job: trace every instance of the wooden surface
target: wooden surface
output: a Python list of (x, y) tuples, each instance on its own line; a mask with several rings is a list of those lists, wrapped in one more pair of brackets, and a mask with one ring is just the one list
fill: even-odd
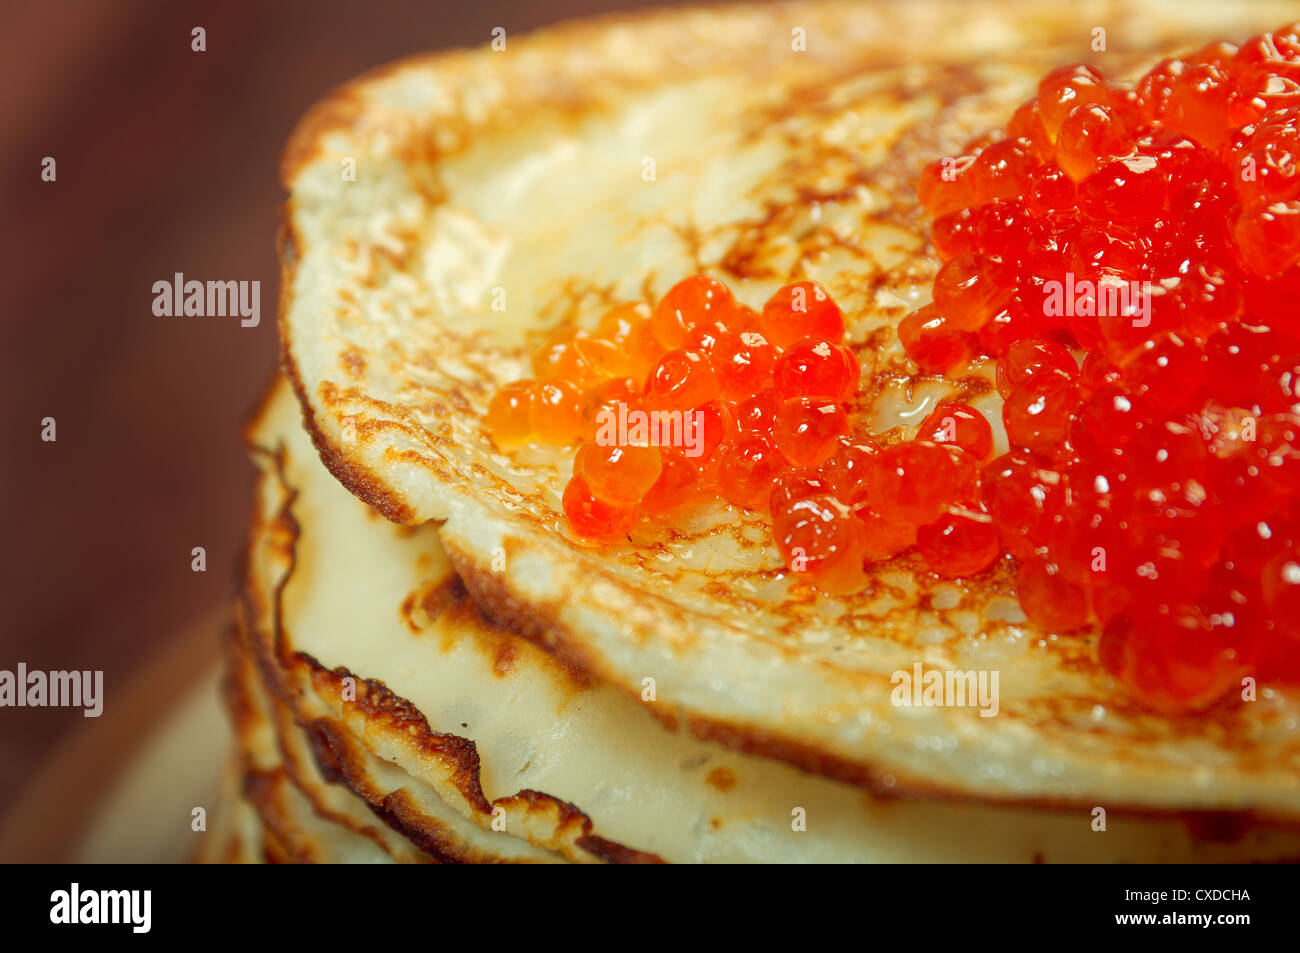
[[(274, 311), (278, 292), (274, 239), (283, 194), (276, 178), (277, 156), (295, 120), (323, 91), (375, 65), (424, 50), (481, 44), (498, 25), (514, 37), (541, 23), (638, 4), (574, 0), (503, 3), (403, 2), (114, 2), (110, 0), (7, 1), (0, 6), (0, 354), (4, 393), (0, 438), (3, 559), (0, 669), (103, 669), (107, 713), (142, 704), (129, 687), (142, 663), (199, 620), (217, 615), (231, 595), (251, 487), (251, 471), (240, 445), (239, 427), (276, 362)], [(80, 710), (0, 709), (0, 817), (67, 732), (87, 730)], [(191, 279), (261, 281), (261, 324), (245, 329), (234, 318), (162, 318), (152, 314), (153, 284), (180, 271)], [(191, 572), (191, 549), (206, 548), (207, 572)], [(57, 442), (39, 439), (44, 417), (56, 418)], [(56, 158), (57, 181), (40, 181), (45, 156)], [(206, 53), (190, 49), (194, 26), (206, 29)]]

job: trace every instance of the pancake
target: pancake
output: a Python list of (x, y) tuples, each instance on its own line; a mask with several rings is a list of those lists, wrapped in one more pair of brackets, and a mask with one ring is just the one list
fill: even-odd
[[(383, 843), (372, 829), (377, 820), (363, 810), (361, 823), (347, 823), (342, 813), (326, 810), (321, 798), (314, 798), (299, 764), (291, 764), (292, 741), (284, 735), (273, 698), (260, 678), (252, 653), (245, 621), (239, 616), (227, 639), (227, 674), (225, 697), (235, 728), (238, 770), (238, 796), (233, 799), (234, 815), (250, 812), (256, 817), (262, 859), (277, 863), (320, 863), (377, 862), (384, 859)], [(252, 845), (246, 834), (240, 834), (241, 849), (251, 852)]]
[[(282, 592), (298, 560), (296, 519), (287, 508), (296, 493), (277, 480), (262, 481), (262, 505), (253, 522), (243, 603), (245, 644), (234, 638), (231, 708), (239, 725), (250, 708), (261, 718), (250, 747), (257, 755), (245, 766), (245, 795), (259, 805), (265, 824), (274, 814), (282, 788), (265, 780), (277, 772), (320, 817), (362, 836), (395, 860), (413, 860), (412, 849), (443, 861), (552, 860), (547, 851), (490, 829), (492, 808), (479, 791), (472, 755), (463, 739), (426, 733), (412, 740), (422, 716), (383, 687), (351, 676), (346, 669), (327, 669), (284, 637)], [(571, 813), (543, 798), (504, 800), (502, 808), (522, 829), (558, 815), (571, 822)], [(392, 753), (408, 754), (424, 768), (418, 777), (409, 776)], [(369, 603), (343, 587), (352, 614)], [(556, 824), (549, 839), (574, 835), (573, 824)], [(249, 785), (272, 788), (260, 803), (249, 794)], [(302, 551), (306, 573), (310, 571), (312, 553)], [(365, 574), (368, 561), (350, 565)], [(463, 815), (448, 805), (458, 802), (466, 808)], [(349, 697), (359, 698), (359, 705), (346, 704)], [(389, 828), (402, 837), (395, 842)], [(349, 635), (366, 629), (348, 628)], [(256, 676), (240, 672), (251, 667)]]
[[(256, 804), (277, 858), (312, 860), (349, 853), (366, 860), (374, 847), (397, 861), (948, 862), (1117, 862), (1275, 860), (1300, 856), (1300, 832), (1253, 827), (1235, 843), (1202, 842), (1180, 819), (1110, 815), (1105, 832), (1094, 832), (1089, 809), (1059, 811), (881, 797), (766, 757), (744, 754), (670, 729), (615, 687), (592, 681), (532, 643), (486, 619), (465, 592), (431, 525), (408, 529), (393, 525), (347, 493), (322, 466), (299, 422), (299, 409), (287, 386), (279, 384), (250, 437), (261, 473), (241, 623), (228, 642), (232, 679), (229, 701), (245, 748), (245, 795)], [(490, 807), (502, 806), (502, 830), (492, 830)], [(347, 677), (356, 679), (355, 701), (341, 693)], [(804, 830), (791, 823), (801, 810)]]
[(252, 864), (264, 862), (265, 858), (261, 845), (260, 821), (253, 807), (241, 796), (240, 789), (243, 776), (238, 757), (231, 757), (223, 774), (218, 806), (211, 824), (202, 839), (193, 859), (196, 863), (217, 864)]
[[(1091, 59), (1112, 76), (1132, 75), (1166, 53), (1269, 28), (1294, 13), (1285, 4), (919, 3), (769, 5), (640, 15), (565, 26), (490, 49), (403, 61), (339, 89), (306, 115), (286, 150), (281, 331), (285, 364), (320, 456), (339, 482), (390, 520), (423, 532), (432, 520), (465, 588), (485, 613), (597, 682), (617, 688), (669, 728), (883, 794), (1146, 811), (1224, 810), (1289, 821), (1300, 818), (1300, 704), (1266, 684), (1255, 701), (1173, 719), (1147, 712), (1095, 663), (1095, 635), (1060, 637), (1028, 626), (1014, 599), (1009, 570), (943, 583), (906, 557), (882, 566), (861, 594), (829, 599), (785, 574), (764, 516), (719, 506), (672, 525), (640, 524), (626, 545), (584, 546), (566, 533), (558, 499), (572, 461), (563, 450), (496, 448), (481, 425), (492, 392), (527, 372), (526, 356), (552, 328), (590, 324), (615, 299), (653, 300), (683, 276), (703, 271), (725, 279), (751, 307), (784, 282), (807, 277), (823, 283), (843, 309), (867, 381), (856, 415), (878, 431), (908, 427), (953, 388), (998, 422), (998, 399), (986, 371), (957, 382), (904, 383), (906, 364), (891, 325), (926, 296), (936, 265), (910, 185), (922, 164), (1005, 120), (1051, 67)], [(937, 672), (998, 671), (1000, 711), (893, 705), (891, 676), (919, 664)], [(1106, 29), (1106, 51), (1092, 52), (1093, 24)]]

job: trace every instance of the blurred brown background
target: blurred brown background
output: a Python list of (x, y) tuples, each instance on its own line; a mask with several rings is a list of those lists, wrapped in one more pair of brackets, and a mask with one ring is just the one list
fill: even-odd
[[(0, 325), (4, 391), (0, 497), (3, 501), (3, 599), (0, 617), (0, 669), (103, 669), (107, 718), (144, 664), (197, 625), (212, 627), (231, 596), (253, 475), (240, 445), (240, 426), (276, 362), (275, 311), (278, 289), (274, 243), (282, 192), (276, 176), (278, 154), (295, 120), (325, 90), (383, 62), (419, 51), (487, 43), (495, 25), (512, 37), (546, 22), (642, 4), (612, 0), (539, 0), (507, 3), (423, 2), (115, 2), (111, 0), (7, 1), (0, 5)], [(67, 733), (89, 726), (79, 710), (0, 708), (0, 814)], [(237, 318), (154, 317), (152, 284), (178, 272), (197, 280), (261, 280), (261, 324), (244, 329)], [(197, 545), (207, 550), (207, 573), (192, 573), (190, 551)], [(57, 419), (57, 443), (40, 441), (41, 419)], [(41, 162), (48, 155), (57, 160), (57, 182), (41, 181)], [(191, 29), (205, 27), (207, 52), (191, 51)]]

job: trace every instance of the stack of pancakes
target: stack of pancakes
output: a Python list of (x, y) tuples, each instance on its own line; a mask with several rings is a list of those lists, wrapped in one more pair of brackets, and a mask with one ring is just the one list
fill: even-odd
[[(1058, 11), (1013, 3), (780, 4), (648, 15), (565, 26), (490, 49), (404, 62), (338, 90), (305, 116), (286, 153), (281, 322), (285, 376), (274, 383), (248, 437), (260, 473), (238, 615), (228, 640), (228, 702), (239, 740), (225, 810), (204, 851), (207, 859), (314, 861), (1184, 861), (1300, 858), (1300, 703), (1274, 686), (1197, 716), (1164, 716), (1142, 709), (1095, 662), (1095, 636), (1037, 632), (1018, 609), (1005, 565), (972, 580), (939, 580), (908, 554), (877, 568), (862, 593), (830, 598), (788, 576), (764, 516), (720, 504), (637, 525), (626, 542), (591, 548), (567, 533), (559, 502), (573, 452), (551, 447), (497, 448), (482, 428), (483, 410), (500, 384), (528, 374), (528, 355), (555, 327), (589, 327), (617, 300), (654, 300), (685, 274), (714, 273), (752, 307), (789, 279), (819, 280), (843, 307), (866, 383), (854, 415), (874, 433), (916, 426), (937, 399), (957, 394), (999, 421), (999, 399), (984, 370), (959, 381), (912, 380), (891, 326), (924, 297), (936, 266), (910, 186), (922, 164), (1006, 119), (1050, 68), (1085, 58), (1120, 77), (1170, 52), (1266, 29), (1286, 20), (1285, 5), (1074, 4)], [(899, 704), (896, 672), (998, 672), (998, 710)], [(1106, 30), (1106, 51), (1095, 51), (1094, 26)]]

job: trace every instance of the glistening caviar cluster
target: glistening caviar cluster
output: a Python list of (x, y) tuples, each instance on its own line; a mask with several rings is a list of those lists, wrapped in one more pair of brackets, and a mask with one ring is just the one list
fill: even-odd
[[(843, 405), (856, 393), (860, 366), (843, 342), (845, 327), (840, 309), (818, 283), (802, 282), (781, 288), (758, 313), (738, 303), (723, 282), (699, 275), (680, 282), (654, 307), (624, 303), (607, 312), (594, 334), (568, 331), (547, 343), (532, 359), (537, 378), (509, 384), (494, 396), (486, 423), (498, 442), (580, 443), (562, 503), (570, 526), (580, 536), (596, 541), (624, 534), (637, 518), (720, 497), (747, 509), (770, 511), (777, 543), (789, 567), (827, 591), (852, 591), (864, 585), (863, 566), (917, 545), (932, 569), (954, 577), (984, 570), (1000, 552), (996, 533), (976, 494), (980, 468), (992, 455), (992, 431), (985, 417), (962, 403), (940, 403), (922, 425), (916, 439), (884, 449), (868, 435), (852, 430)], [(678, 413), (694, 419), (701, 432), (693, 447), (640, 437), (600, 440), (603, 423), (644, 413)]]
[(1237, 46), (1215, 43), (1184, 59), (1163, 61), (1131, 87), (1111, 83), (1089, 66), (1068, 67), (1048, 75), (999, 137), (971, 144), (967, 155), (927, 167), (917, 188), (944, 264), (934, 282), (933, 303), (903, 319), (899, 336), (923, 370), (952, 373), (981, 353), (996, 356), (1004, 422), (1012, 450), (983, 469), (978, 493), (1004, 547), (1019, 559), (1018, 596), (1028, 617), (1048, 632), (1101, 625), (1101, 660), (1151, 705), (1172, 710), (1203, 707), (1223, 696), (1252, 671), (1270, 680), (1300, 681), (1300, 323), (1294, 311), (1300, 296), (1300, 39), (1291, 27)]
[[(561, 443), (580, 442), (562, 504), (570, 526), (578, 535), (595, 541), (625, 533), (640, 514), (653, 515), (720, 496), (748, 509), (766, 509), (776, 481), (795, 469), (840, 468), (853, 473), (858, 457), (875, 449), (855, 446), (843, 404), (857, 392), (859, 362), (845, 344), (842, 312), (820, 286), (808, 281), (781, 288), (758, 313), (736, 301), (725, 283), (698, 275), (678, 283), (654, 308), (626, 303), (607, 312), (594, 334), (566, 333), (550, 341), (532, 360), (537, 379), (509, 384), (494, 397), (486, 421), (495, 439), (507, 443), (537, 439)], [(838, 530), (809, 548), (807, 569), (831, 586), (831, 571), (841, 563), (861, 572), (861, 529), (842, 506), (831, 523), (853, 526), (855, 554), (839, 554)], [(676, 414), (673, 424), (611, 439), (599, 439), (611, 421), (638, 417), (657, 421)], [(653, 440), (666, 432), (682, 439)]]
[[(1003, 130), (924, 170), (918, 189), (942, 261), (930, 304), (905, 317), (897, 331), (921, 373), (957, 377), (994, 358), (1010, 452), (994, 459), (989, 422), (965, 404), (939, 404), (912, 439), (884, 446), (850, 429), (843, 407), (857, 387), (858, 365), (845, 346), (842, 314), (822, 289), (809, 281), (781, 289), (757, 315), (711, 277), (687, 278), (655, 306), (619, 305), (593, 334), (570, 334), (549, 344), (533, 360), (538, 380), (511, 384), (494, 398), (487, 423), (498, 441), (581, 442), (563, 504), (571, 529), (590, 540), (622, 535), (637, 517), (720, 496), (749, 509), (770, 508), (776, 542), (791, 569), (831, 592), (862, 586), (862, 567), (915, 546), (931, 570), (948, 576), (972, 576), (1007, 553), (1017, 561), (1017, 592), (1026, 615), (1044, 632), (1102, 628), (1101, 661), (1149, 705), (1169, 711), (1205, 708), (1247, 676), (1300, 683), (1300, 323), (1293, 310), (1300, 296), (1300, 36), (1288, 28), (1242, 45), (1214, 44), (1185, 59), (1164, 61), (1133, 85), (1115, 84), (1087, 65), (1055, 70)], [(696, 413), (703, 433), (696, 456), (679, 447), (596, 440), (598, 419), (619, 407)]]

